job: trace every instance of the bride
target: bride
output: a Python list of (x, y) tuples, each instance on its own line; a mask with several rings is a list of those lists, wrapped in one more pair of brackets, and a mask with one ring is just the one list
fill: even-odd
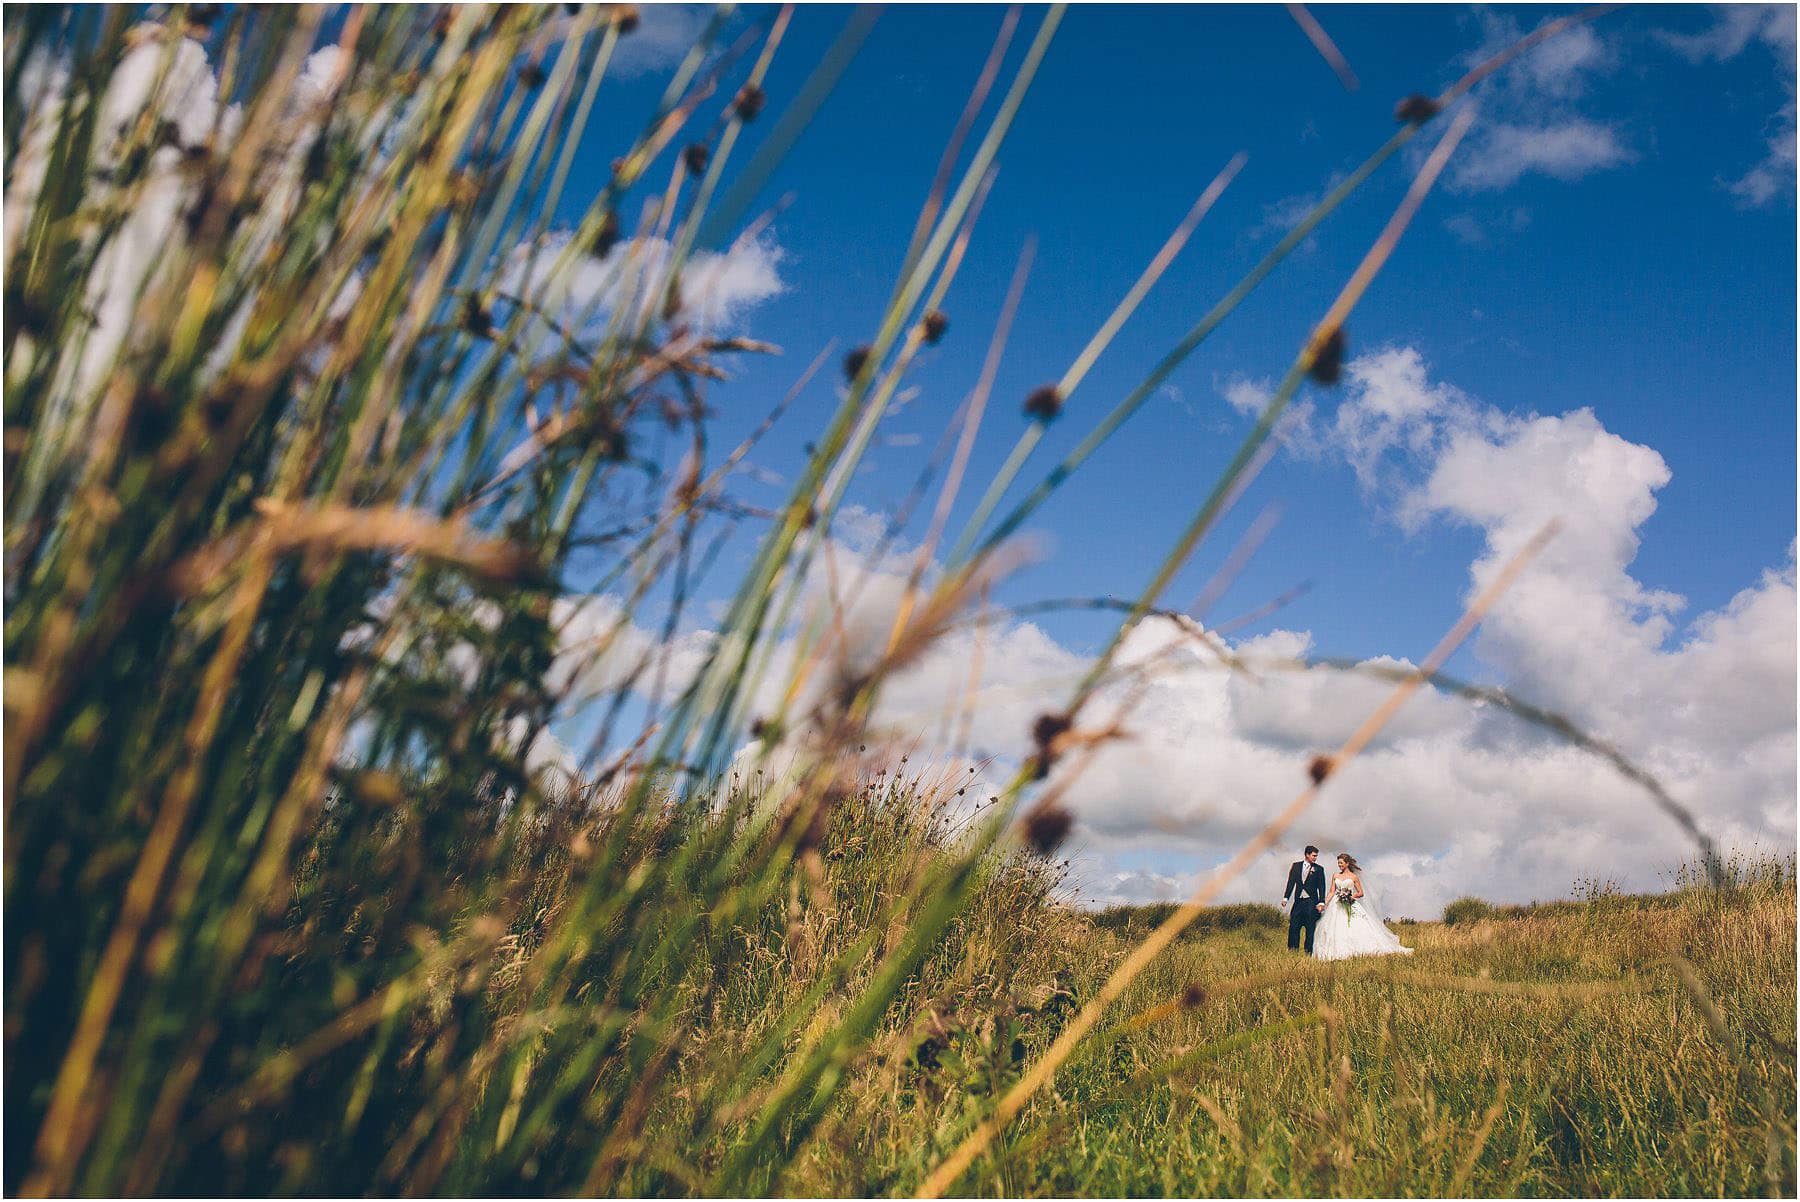
[(1356, 860), (1346, 852), (1337, 856), (1337, 873), (1330, 881), (1322, 916), (1317, 925), (1314, 952), (1319, 960), (1337, 960), (1364, 955), (1411, 954), (1414, 949), (1402, 945), (1399, 940), (1383, 923), (1379, 913), (1364, 888)]

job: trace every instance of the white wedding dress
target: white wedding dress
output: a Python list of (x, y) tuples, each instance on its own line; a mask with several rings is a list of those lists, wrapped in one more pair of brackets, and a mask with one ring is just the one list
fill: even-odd
[(1363, 896), (1347, 907), (1337, 898), (1340, 883), (1354, 888), (1354, 878), (1345, 875), (1332, 878), (1328, 887), (1325, 908), (1316, 927), (1314, 941), (1314, 956), (1321, 960), (1339, 960), (1368, 955), (1411, 954), (1414, 949), (1402, 945), (1397, 936), (1385, 926), (1365, 884)]

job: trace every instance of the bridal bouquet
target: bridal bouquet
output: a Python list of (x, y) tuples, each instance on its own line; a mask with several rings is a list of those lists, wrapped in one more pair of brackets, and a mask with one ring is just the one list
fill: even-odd
[(1337, 901), (1345, 907), (1347, 913), (1353, 913), (1354, 907), (1354, 889), (1352, 885), (1346, 883), (1338, 886), (1336, 892)]

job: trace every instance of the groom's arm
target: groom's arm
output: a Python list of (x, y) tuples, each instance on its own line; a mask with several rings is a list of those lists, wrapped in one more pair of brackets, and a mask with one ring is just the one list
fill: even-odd
[(1297, 870), (1294, 866), (1290, 866), (1286, 888), (1283, 895), (1283, 903), (1285, 904), (1293, 894), (1298, 884), (1298, 875)]

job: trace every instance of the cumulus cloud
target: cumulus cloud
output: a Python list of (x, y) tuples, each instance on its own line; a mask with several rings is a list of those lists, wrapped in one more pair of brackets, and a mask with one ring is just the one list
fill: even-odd
[[(241, 131), (242, 109), (220, 97), (215, 69), (199, 40), (170, 36), (157, 24), (145, 21), (128, 32), (126, 49), (102, 96), (84, 186), (91, 204), (124, 203), (124, 217), (105, 236), (87, 276), (82, 303), (89, 320), (77, 352), (61, 357), (39, 429), (49, 436), (37, 439), (21, 471), (27, 480), (40, 481), (81, 444), (100, 392), (127, 347), (138, 309), (153, 292), (169, 282), (177, 224), (196, 201), (197, 178), (183, 167), (184, 149), (209, 144), (227, 148)], [(327, 104), (343, 82), (344, 52), (328, 45), (310, 55), (285, 102), (254, 188), (261, 201), (256, 216), (237, 232), (242, 241), (235, 263), (256, 263), (279, 235), (301, 194), (305, 154), (320, 132)], [(70, 83), (67, 64), (37, 57), (22, 73), (22, 93), (30, 98), (20, 152), (9, 171), (5, 203), (5, 253), (10, 262), (41, 191)], [(114, 178), (136, 122), (148, 112), (164, 123), (172, 138), (157, 145), (129, 196), (122, 194)], [(232, 357), (250, 318), (247, 301), (220, 333), (204, 371), (217, 372)], [(88, 235), (90, 249), (102, 235), (98, 223)]]
[[(1539, 45), (1476, 89), (1482, 115), (1459, 151), (1449, 177), (1451, 187), (1468, 193), (1504, 189), (1528, 174), (1540, 174), (1567, 181), (1629, 162), (1635, 157), (1618, 126), (1582, 115), (1576, 108), (1595, 78), (1616, 66), (1616, 57), (1591, 25), (1578, 25)], [(1524, 31), (1512, 17), (1485, 12), (1479, 16), (1482, 40), (1465, 60), (1471, 67), (1518, 40)]]
[(1565, 181), (1578, 179), (1596, 170), (1619, 165), (1634, 158), (1613, 127), (1580, 117), (1537, 125), (1497, 122), (1484, 126), (1478, 142), (1459, 163), (1452, 179), (1456, 186), (1469, 191), (1505, 189), (1524, 175), (1535, 172)]
[[(528, 287), (546, 308), (564, 313), (570, 321), (585, 321), (589, 328), (601, 326), (622, 307), (640, 321), (660, 314), (669, 283), (673, 248), (667, 239), (649, 236), (620, 241), (604, 258), (583, 254), (576, 257), (571, 268), (552, 278), (552, 269), (567, 250), (572, 234), (561, 231), (548, 234), (533, 248), (519, 248), (502, 278), (502, 288), (517, 292)], [(767, 234), (738, 241), (723, 252), (703, 251), (693, 254), (679, 278), (683, 320), (709, 332), (736, 328), (753, 308), (783, 293), (787, 289), (778, 269), (784, 252)]]
[[(1417, 350), (1391, 346), (1352, 360), (1328, 445), (1357, 467), (1372, 500), (1424, 537), (1448, 523), (1480, 531), (1484, 548), (1468, 570), (1471, 595), (1552, 514), (1565, 531), (1493, 611), (1473, 644), (1484, 674), (1615, 744), (1659, 778), (1726, 847), (1792, 849), (1795, 787), (1795, 569), (1792, 550), (1717, 611), (1688, 616), (1683, 599), (1633, 577), (1631, 568), (1671, 472), (1659, 453), (1609, 432), (1592, 409), (1549, 415), (1505, 413), (1433, 374)], [(1085, 903), (1182, 897), (1304, 787), (1310, 756), (1336, 746), (1378, 703), (1408, 659), (1378, 656), (1351, 673), (1302, 663), (1313, 647), (1306, 631), (1277, 630), (1230, 644), (1248, 671), (1231, 672), (1173, 623), (1153, 619), (1128, 636), (1120, 652), (1121, 682), (1103, 688), (1081, 720), (1090, 729), (1119, 720), (1128, 737), (1064, 761), (1053, 776), (1076, 816), (1074, 888)], [(1609, 765), (1492, 706), (1424, 689), (1363, 755), (1339, 772), (1290, 837), (1363, 858), (1390, 914), (1430, 917), (1465, 892), (1505, 901), (1565, 896), (1574, 881), (1599, 875), (1644, 890), (1696, 852), (1681, 831)], [(1030, 621), (1004, 620), (946, 633), (886, 686), (873, 719), (879, 739), (952, 764), (982, 765), (983, 790), (1029, 753), (1034, 719), (1062, 705), (1093, 659)], [(850, 659), (883, 646), (913, 559), (904, 547), (873, 563), (855, 558), (879, 533), (878, 515), (852, 513), (833, 578), (807, 582), (815, 603), (841, 606)], [(1226, 900), (1275, 900), (1289, 849), (1282, 849), (1227, 891)], [(773, 705), (793, 651), (784, 643), (757, 706)], [(696, 663), (699, 635), (677, 649)]]

